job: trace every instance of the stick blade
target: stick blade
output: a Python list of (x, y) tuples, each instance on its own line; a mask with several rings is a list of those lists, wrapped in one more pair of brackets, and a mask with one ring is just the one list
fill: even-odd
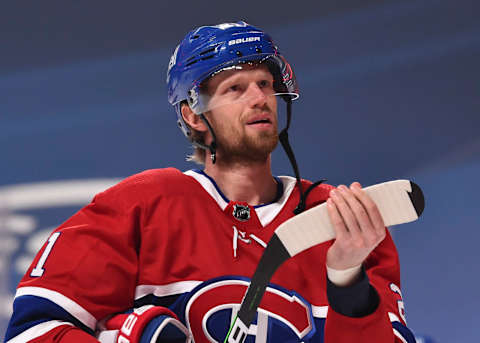
[(415, 183), (411, 181), (410, 182), (412, 191), (408, 194), (411, 201), (414, 207), (418, 217), (420, 217), (424, 210), (425, 206), (425, 201), (423, 193), (420, 187)]

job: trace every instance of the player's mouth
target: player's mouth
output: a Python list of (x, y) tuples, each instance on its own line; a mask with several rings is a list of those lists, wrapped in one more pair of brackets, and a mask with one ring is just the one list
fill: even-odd
[(265, 115), (260, 115), (250, 118), (248, 122), (247, 123), (248, 126), (261, 128), (264, 127), (269, 127), (272, 125), (272, 121), (269, 115), (267, 115), (263, 114)]

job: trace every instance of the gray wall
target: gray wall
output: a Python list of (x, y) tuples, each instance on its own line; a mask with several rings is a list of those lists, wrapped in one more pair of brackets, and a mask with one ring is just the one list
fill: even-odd
[[(234, 15), (228, 2), (162, 4), (158, 2), (143, 2), (135, 7), (122, 2), (40, 3), (1, 5), (0, 60), (0, 266), (0, 332), (2, 336), (15, 287), (26, 265), (49, 231), (87, 202), (90, 196), (118, 179), (148, 168), (174, 166), (183, 170), (195, 167), (183, 159), (190, 149), (175, 124), (175, 115), (166, 100), (165, 72), (169, 57), (176, 43), (194, 26), (243, 19), (267, 29), (295, 69), (301, 89), (301, 97), (294, 105), (294, 119), (290, 135), (303, 176), (312, 179), (326, 178), (333, 185), (358, 180), (366, 185), (396, 178), (411, 178), (423, 188), (426, 196), (426, 211), (418, 222), (391, 229), (401, 255), (402, 285), (409, 324), (417, 333), (431, 336), (438, 342), (470, 343), (479, 340), (474, 328), (480, 319), (478, 291), (479, 232), (478, 177), (480, 170), (480, 69), (480, 26), (478, 1), (391, 1), (346, 1), (340, 6), (333, 1), (306, 5), (295, 5), (290, 1), (277, 1), (265, 4), (255, 1), (244, 1)], [(274, 152), (273, 166), (276, 174), (291, 174), (290, 167), (281, 150)], [(77, 180), (77, 184), (59, 182)]]

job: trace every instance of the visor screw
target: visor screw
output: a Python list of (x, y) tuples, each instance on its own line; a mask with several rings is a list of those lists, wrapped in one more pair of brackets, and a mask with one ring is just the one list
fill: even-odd
[(239, 57), (243, 56), (241, 55), (243, 54), (239, 51), (236, 51), (236, 55)]

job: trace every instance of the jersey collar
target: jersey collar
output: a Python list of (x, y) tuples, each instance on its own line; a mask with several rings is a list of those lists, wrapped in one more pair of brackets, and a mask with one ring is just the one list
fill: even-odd
[[(269, 203), (253, 206), (262, 225), (265, 226), (271, 222), (274, 219), (284, 206), (291, 194), (296, 184), (296, 179), (289, 176), (274, 177), (277, 182), (277, 192), (275, 200)], [(230, 201), (219, 188), (214, 179), (209, 176), (203, 171), (198, 169), (196, 170), (189, 170), (183, 173), (195, 179), (210, 196), (215, 200), (222, 211), (227, 207)]]

